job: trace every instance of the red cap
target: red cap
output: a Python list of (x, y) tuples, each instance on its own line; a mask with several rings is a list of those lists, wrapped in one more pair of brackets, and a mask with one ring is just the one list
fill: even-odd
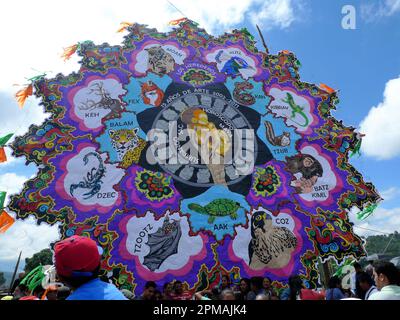
[(81, 236), (74, 235), (55, 244), (54, 250), (55, 252), (55, 264), (57, 272), (60, 276), (68, 277), (81, 276), (90, 276), (93, 271), (99, 266), (101, 258), (98, 249), (96, 242), (89, 238)]

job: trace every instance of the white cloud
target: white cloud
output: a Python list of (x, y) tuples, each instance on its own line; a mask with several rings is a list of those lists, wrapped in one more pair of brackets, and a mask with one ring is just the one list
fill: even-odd
[(360, 124), (360, 132), (366, 134), (363, 140), (361, 150), (368, 156), (374, 157), (380, 160), (390, 159), (400, 155), (400, 133), (398, 120), (400, 117), (400, 76), (399, 78), (388, 81), (385, 88), (384, 95), (384, 100), (377, 106), (372, 108)]
[(374, 0), (374, 2), (363, 3), (361, 6), (361, 17), (367, 22), (374, 22), (386, 17), (389, 17), (399, 12), (400, 12), (400, 0), (380, 0), (378, 1)]
[(5, 173), (0, 176), (0, 189), (3, 190), (7, 190), (7, 192), (11, 193), (15, 193), (21, 190), (23, 186), (24, 182), (28, 180), (28, 177), (23, 176), (19, 176), (14, 173)]
[[(38, 73), (33, 68), (42, 72), (51, 71), (47, 74), (53, 76), (59, 72), (68, 73), (78, 69), (77, 58), (64, 63), (60, 57), (63, 48), (80, 41), (91, 40), (98, 44), (105, 42), (112, 44), (121, 44), (124, 35), (116, 32), (120, 22), (127, 21), (143, 23), (162, 31), (170, 30), (168, 22), (175, 19), (182, 18), (182, 14), (178, 11), (165, 0), (130, 1), (118, 0), (111, 1), (105, 0), (88, 0), (82, 1), (72, 0), (64, 4), (55, 1), (47, 0), (28, 1), (17, 0), (9, 3), (0, 10), (0, 28), (2, 35), (3, 50), (0, 65), (0, 87), (5, 88), (9, 91), (16, 91), (12, 84), (25, 82), (24, 77), (30, 77)], [(294, 5), (292, 0), (224, 0), (182, 1), (176, 0), (172, 3), (189, 18), (200, 23), (200, 26), (213, 33), (221, 33), (244, 22), (246, 17), (251, 17), (262, 25), (283, 28), (287, 27), (295, 20)]]
[(388, 189), (381, 192), (380, 193), (380, 194), (384, 200), (384, 201), (388, 201), (394, 199), (399, 196), (400, 196), (400, 188), (396, 187), (392, 187)]
[(0, 234), (0, 261), (3, 271), (11, 271), (17, 261), (19, 253), (22, 250), (21, 262), (22, 261), (45, 248), (49, 248), (49, 244), (59, 239), (58, 225), (50, 226), (46, 224), (37, 225), (32, 216), (24, 221), (17, 220), (5, 233)]
[(261, 5), (258, 10), (254, 10), (249, 14), (252, 22), (259, 25), (267, 29), (274, 27), (286, 28), (290, 26), (296, 19), (296, 15), (294, 11), (292, 0), (270, 0), (266, 1), (255, 1)]
[(370, 235), (377, 235), (385, 233), (392, 233), (395, 231), (400, 231), (400, 207), (391, 209), (386, 209), (382, 207), (378, 207), (374, 213), (370, 216), (364, 220), (357, 220), (356, 213), (360, 210), (355, 209), (350, 212), (349, 217), (350, 221), (354, 223), (354, 230), (357, 235), (367, 237)]
[[(160, 31), (167, 31), (171, 29), (167, 22), (183, 16), (165, 0), (148, 0), (144, 2), (134, 1), (115, 0), (111, 3), (107, 0), (72, 0), (64, 4), (50, 0), (39, 0), (35, 1), (17, 0), (9, 3), (0, 10), (0, 24), (2, 47), (2, 59), (0, 59), (0, 124), (1, 132), (13, 132), (17, 130), (19, 134), (25, 133), (30, 123), (41, 123), (47, 116), (43, 114), (43, 108), (38, 105), (39, 101), (29, 97), (23, 110), (19, 110), (13, 96), (19, 88), (12, 84), (25, 84), (30, 77), (46, 72), (48, 77), (53, 77), (58, 73), (68, 74), (79, 69), (77, 54), (67, 62), (62, 61), (60, 55), (64, 48), (80, 41), (91, 40), (98, 44), (106, 42), (115, 45), (122, 44), (123, 34), (116, 32), (120, 22), (125, 21), (142, 23), (156, 28)], [(294, 20), (294, 12), (292, 0), (267, 0), (224, 0), (182, 1), (176, 0), (172, 3), (191, 19), (199, 22), (200, 26), (212, 33), (222, 33), (243, 23), (246, 17), (267, 27), (273, 26), (286, 29)]]
[[(22, 135), (28, 131), (29, 126), (33, 124), (40, 125), (49, 115), (43, 112), (43, 107), (39, 105), (39, 99), (32, 97), (28, 99), (23, 109), (20, 110), (15, 100), (14, 100), (11, 92), (0, 91), (0, 136), (3, 136), (9, 133), (15, 133), (8, 142), (7, 144), (12, 143), (16, 136)], [(11, 149), (6, 147), (6, 154), (8, 159), (8, 163), (14, 160), (16, 158), (11, 157)], [(0, 77), (0, 83), (2, 80), (1, 75)], [(7, 163), (1, 165), (6, 165)]]

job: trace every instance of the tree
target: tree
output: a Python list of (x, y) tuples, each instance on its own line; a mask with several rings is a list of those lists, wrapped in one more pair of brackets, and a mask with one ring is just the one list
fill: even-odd
[(2, 272), (0, 272), (0, 286), (2, 286), (6, 281), (5, 276), (4, 278), (4, 273)]
[(38, 266), (41, 265), (52, 265), (53, 263), (53, 258), (52, 260), (53, 255), (51, 250), (49, 249), (44, 249), (39, 252), (34, 254), (31, 258), (26, 258), (25, 261), (25, 267), (24, 272), (28, 273)]
[(400, 256), (400, 234), (395, 230), (394, 234), (382, 235), (375, 235), (367, 237), (366, 242), (366, 250), (369, 255), (377, 253), (377, 254), (385, 252), (388, 256)]

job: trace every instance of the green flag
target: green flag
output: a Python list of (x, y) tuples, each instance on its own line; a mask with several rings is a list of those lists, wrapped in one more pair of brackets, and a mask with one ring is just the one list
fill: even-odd
[(8, 141), (13, 135), (13, 133), (11, 133), (5, 136), (0, 138), (0, 147), (6, 146), (5, 145)]
[(4, 208), (4, 204), (6, 196), (6, 192), (2, 191), (0, 191), (0, 209)]

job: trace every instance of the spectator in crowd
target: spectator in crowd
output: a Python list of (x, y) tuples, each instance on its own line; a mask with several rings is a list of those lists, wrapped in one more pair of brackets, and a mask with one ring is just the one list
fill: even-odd
[(267, 277), (264, 277), (263, 282), (263, 289), (265, 290), (265, 294), (268, 296), (270, 300), (279, 300), (278, 294), (272, 285), (272, 281), (271, 278)]
[(55, 244), (54, 249), (55, 265), (59, 280), (72, 288), (72, 292), (66, 300), (127, 300), (123, 294), (112, 284), (103, 282), (99, 278), (100, 262), (101, 258), (97, 246), (96, 242), (89, 238), (75, 235), (59, 242)]
[(171, 295), (172, 300), (191, 300), (192, 298), (192, 294), (190, 294), (190, 292), (184, 290), (183, 287), (182, 282), (180, 281), (175, 281), (174, 285), (174, 289)]
[(229, 289), (225, 289), (221, 292), (220, 299), (223, 300), (235, 300), (235, 295), (233, 291), (234, 290)]
[(373, 281), (373, 262), (374, 262), (373, 260), (369, 260), (368, 263), (369, 264), (365, 267), (365, 271), (371, 278)]
[(15, 280), (11, 290), (11, 293), (14, 293), (16, 289), (25, 276), (27, 274), (24, 272), (22, 272), (18, 274), (18, 278)]
[(263, 288), (263, 278), (261, 277), (252, 277), (250, 280), (250, 290), (248, 294), (247, 295), (247, 299), (245, 300), (255, 300), (257, 295), (261, 294), (265, 294), (265, 290)]
[(326, 291), (326, 300), (340, 300), (344, 298), (345, 298), (345, 296), (341, 289), (341, 281), (338, 276), (332, 276), (329, 280), (328, 284), (328, 288)]
[(374, 279), (379, 292), (374, 293), (369, 296), (368, 300), (400, 300), (400, 285), (399, 287), (400, 279), (399, 271), (393, 263), (385, 261), (378, 261), (374, 263)]
[(143, 293), (139, 296), (134, 299), (137, 300), (155, 300), (154, 295), (155, 297), (155, 292), (157, 287), (156, 283), (153, 281), (149, 281), (147, 282), (146, 282)]
[(205, 289), (195, 293), (194, 296), (196, 300), (212, 300), (212, 295), (213, 295), (211, 290)]
[(162, 300), (171, 300), (171, 293), (173, 293), (174, 288), (174, 284), (171, 282), (166, 282), (163, 287)]
[(370, 275), (366, 272), (363, 272), (359, 277), (360, 286), (361, 288), (365, 293), (365, 300), (368, 300), (371, 295), (376, 292), (378, 292), (373, 280)]
[(58, 287), (53, 285), (46, 289), (45, 294), (46, 299), (52, 301), (58, 300)]
[(236, 300), (235, 292), (231, 289), (224, 289), (220, 294), (220, 295), (215, 296), (216, 292), (217, 291), (208, 290), (207, 289), (197, 292), (196, 292), (194, 296), (196, 300)]
[(300, 298), (301, 289), (305, 288), (304, 287), (303, 282), (300, 276), (296, 275), (293, 275), (289, 277), (288, 285), (289, 283), (289, 288), (285, 289), (281, 294), (280, 300), (299, 300)]
[(271, 300), (270, 296), (265, 294), (261, 294), (257, 295), (255, 300)]
[(237, 300), (247, 300), (247, 296), (250, 291), (250, 280), (247, 278), (242, 278), (239, 283), (238, 290), (237, 294), (236, 292)]
[(219, 288), (221, 292), (226, 289), (230, 289), (231, 285), (231, 284), (230, 280), (229, 275), (222, 275), (221, 280), (220, 288)]
[(156, 289), (154, 293), (154, 300), (162, 300), (163, 296), (161, 292), (162, 291), (160, 291)]
[(57, 300), (66, 300), (69, 295), (70, 295), (71, 291), (69, 287), (65, 286), (62, 286), (58, 288), (57, 293)]
[(26, 296), (30, 295), (30, 293), (28, 287), (24, 284), (20, 284), (15, 288), (14, 293), (14, 299), (12, 300), (18, 300), (23, 297)]
[(365, 295), (365, 293), (361, 288), (359, 282), (359, 278), (363, 271), (361, 266), (359, 263), (355, 262), (353, 265), (355, 271), (352, 275), (351, 282), (351, 286), (352, 292), (354, 296), (360, 299), (364, 299)]

